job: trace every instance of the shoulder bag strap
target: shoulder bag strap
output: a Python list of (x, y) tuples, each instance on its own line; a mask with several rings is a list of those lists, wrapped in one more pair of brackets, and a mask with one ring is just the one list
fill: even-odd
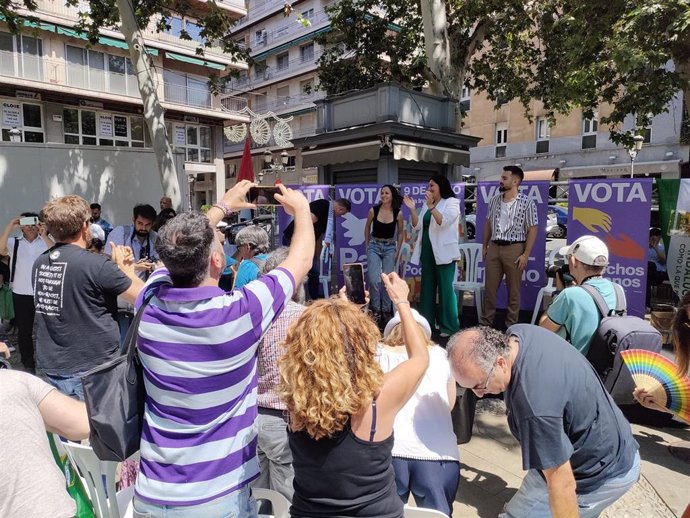
[(16, 269), (18, 249), (19, 247), (19, 238), (15, 237), (15, 243), (14, 243), (12, 260), (11, 273), (10, 282), (12, 283), (14, 281)]
[(598, 290), (590, 285), (585, 284), (578, 286), (585, 290), (593, 299), (602, 318), (608, 316), (612, 310), (608, 306), (605, 300)]
[[(133, 360), (134, 354), (136, 350), (139, 324), (147, 305), (153, 296), (153, 293), (148, 293), (144, 298), (141, 305), (136, 314), (128, 330), (125, 340), (125, 345), (123, 353), (127, 355), (129, 364)], [(132, 382), (135, 380), (129, 380)]]
[(622, 314), (626, 313), (627, 307), (627, 303), (624, 290), (619, 284), (612, 282), (616, 298), (616, 312)]

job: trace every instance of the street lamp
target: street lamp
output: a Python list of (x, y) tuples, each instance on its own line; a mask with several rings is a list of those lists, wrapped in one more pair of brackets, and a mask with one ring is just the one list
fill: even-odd
[(285, 170), (289, 160), (289, 155), (287, 151), (283, 150), (280, 154), (280, 163), (274, 162), (273, 155), (270, 150), (267, 149), (263, 155), (265, 164), (265, 168), (261, 170), (258, 174), (259, 183), (262, 183), (265, 172), (269, 172), (272, 174), (276, 174), (281, 171)]
[(634, 142), (632, 146), (628, 148), (628, 152), (631, 159), (631, 171), (630, 178), (632, 179), (634, 176), (634, 163), (638, 153), (642, 148), (644, 137), (640, 135), (636, 135), (632, 138)]
[(21, 132), (17, 127), (13, 127), (13, 128), (9, 130), (9, 135), (10, 141), (14, 143), (18, 143), (22, 141), (22, 136)]

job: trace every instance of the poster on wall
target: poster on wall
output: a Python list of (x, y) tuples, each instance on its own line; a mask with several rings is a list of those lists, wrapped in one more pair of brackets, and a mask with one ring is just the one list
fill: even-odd
[(186, 130), (184, 126), (174, 125), (174, 140), (175, 146), (179, 146), (183, 147), (186, 146)]
[(628, 314), (644, 318), (647, 268), (647, 254), (651, 208), (652, 178), (641, 179), (571, 180), (568, 188), (569, 210), (568, 243), (571, 243), (583, 235), (595, 235), (605, 242), (609, 250), (609, 263), (605, 270), (605, 277), (621, 285), (625, 290)]
[[(538, 223), (538, 231), (535, 243), (531, 251), (527, 266), (523, 272), (520, 305), (521, 310), (533, 311), (539, 290), (546, 284), (545, 259), (546, 237), (546, 224), (549, 194), (549, 182), (528, 182), (521, 183), (519, 191), (533, 201), (537, 207)], [(486, 183), (482, 182), (477, 185), (476, 236), (476, 243), (483, 243), (484, 225), (488, 211), (488, 204), (493, 197), (499, 193), (499, 187), (498, 182)], [(507, 289), (503, 281), (498, 289), (497, 308), (507, 308)], [(479, 281), (484, 283), (484, 276), (485, 268), (482, 260), (479, 266)]]
[(100, 137), (113, 137), (114, 133), (113, 128), (113, 119), (112, 115), (106, 114), (99, 114), (98, 118), (99, 132)]
[(3, 102), (2, 109), (2, 126), (18, 127), (22, 127), (21, 116), (21, 105), (18, 103)]

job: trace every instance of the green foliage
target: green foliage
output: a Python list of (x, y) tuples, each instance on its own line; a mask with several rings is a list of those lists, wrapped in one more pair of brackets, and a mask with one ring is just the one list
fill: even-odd
[[(588, 117), (603, 103), (611, 103), (614, 112), (600, 120), (610, 125), (614, 141), (627, 145), (632, 144), (633, 133), (621, 131), (624, 119), (633, 114), (638, 128), (648, 126), (651, 117), (663, 112), (679, 90), (688, 90), (690, 78), (690, 3), (686, 0), (446, 0), (446, 14), (452, 64), (457, 73), (458, 85), (466, 84), (475, 91), (482, 91), (495, 102), (518, 100), (531, 118), (530, 105), (533, 100), (541, 100), (552, 121), (556, 113), (567, 113), (579, 106)], [(330, 94), (370, 87), (382, 81), (393, 80), (415, 89), (423, 86), (429, 77), (424, 47), (421, 15), (418, 2), (410, 3), (393, 0), (344, 0), (330, 8), (333, 31), (320, 42), (332, 46), (319, 61), (321, 86)]]

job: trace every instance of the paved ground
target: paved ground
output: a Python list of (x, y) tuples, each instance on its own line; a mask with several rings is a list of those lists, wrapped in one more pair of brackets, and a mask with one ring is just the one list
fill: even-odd
[[(504, 403), (499, 400), (487, 400), (478, 402), (473, 438), (469, 443), (460, 446), (461, 464), (461, 483), (453, 512), (456, 518), (496, 517), (506, 503), (518, 489), (523, 476), (519, 446), (510, 433), (506, 421)], [(667, 446), (683, 440), (690, 441), (690, 429), (668, 428), (662, 429), (633, 425), (634, 434), (641, 446), (642, 468), (642, 478), (632, 490), (603, 514), (601, 518), (674, 518), (681, 514), (690, 501), (690, 465), (672, 456)]]

